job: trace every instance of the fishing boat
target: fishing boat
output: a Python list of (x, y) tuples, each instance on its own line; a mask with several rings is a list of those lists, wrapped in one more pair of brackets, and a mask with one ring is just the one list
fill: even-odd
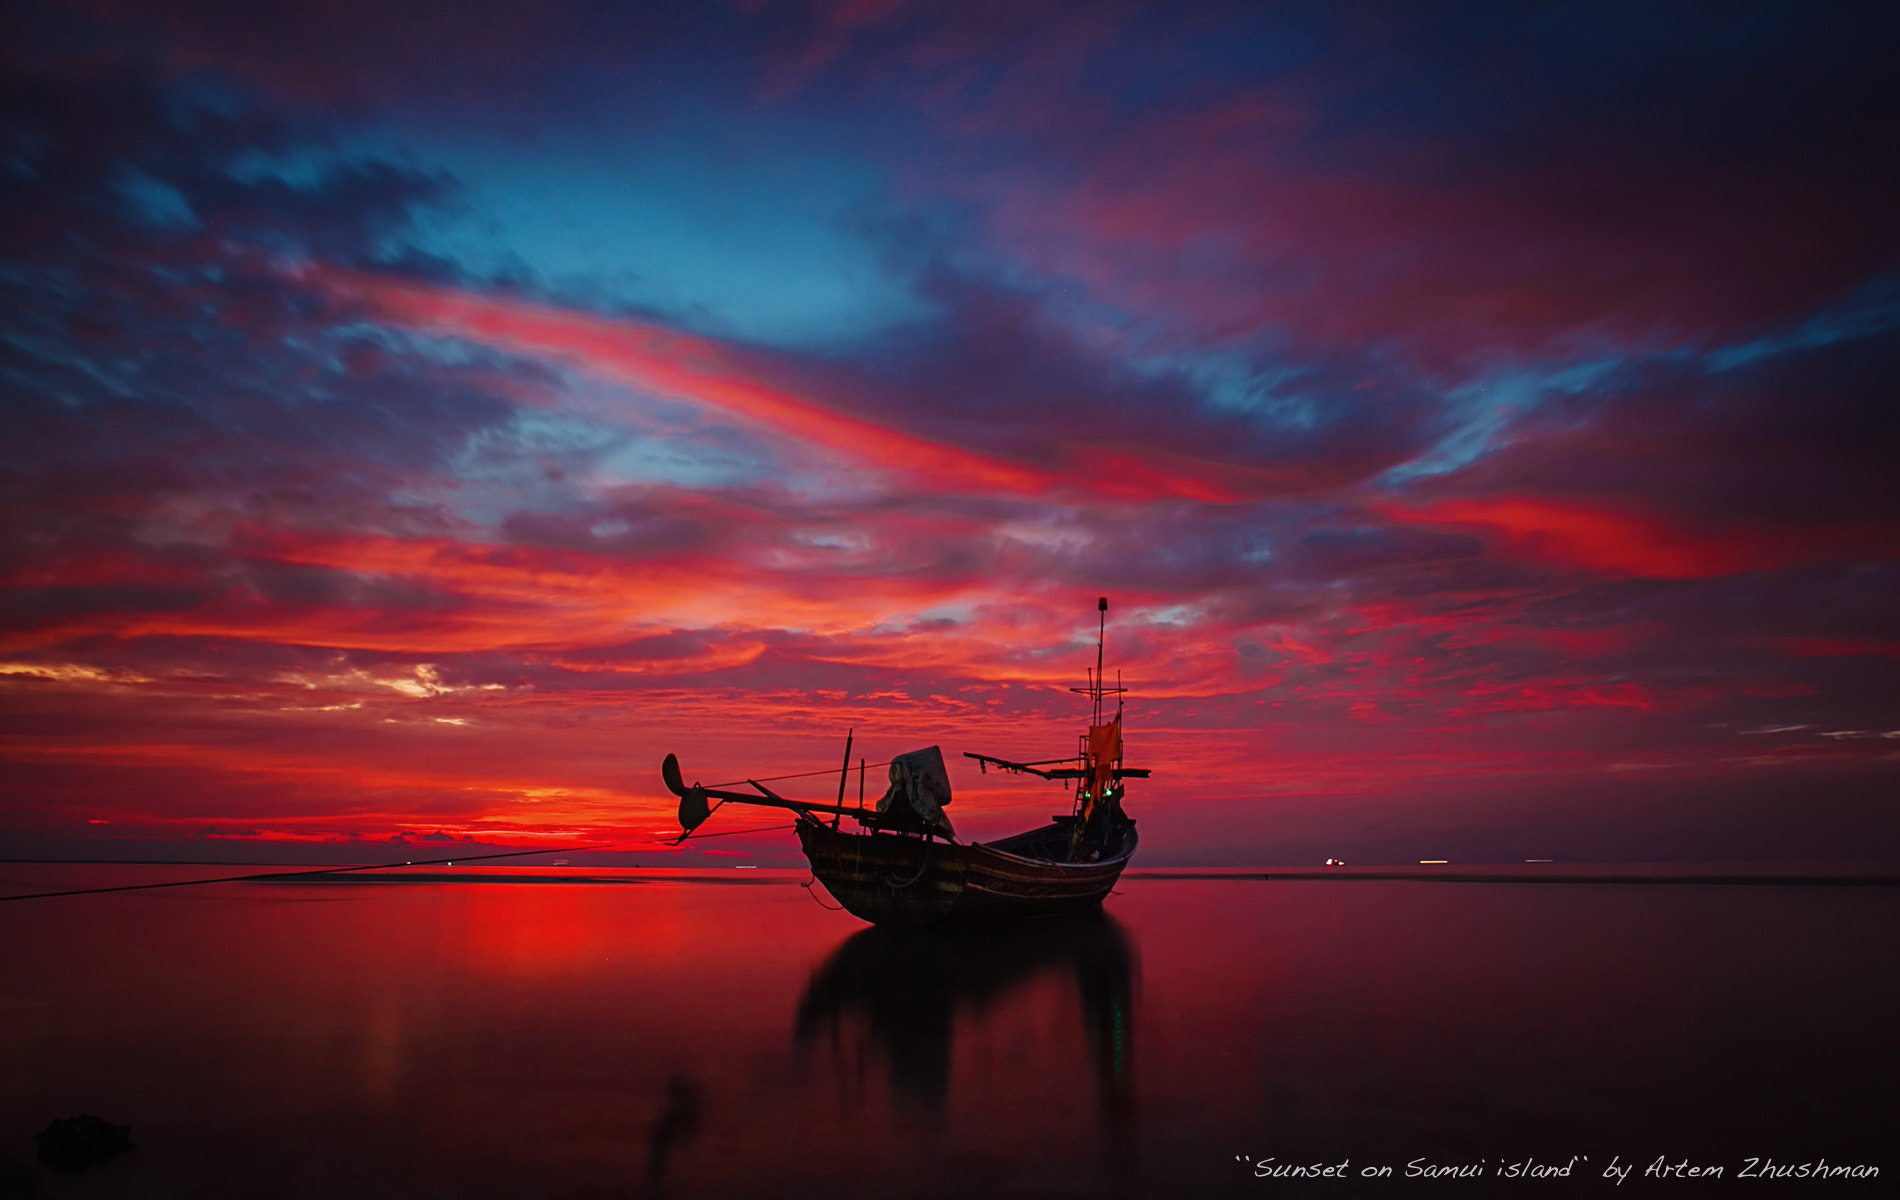
[[(889, 765), (889, 789), (874, 807), (865, 807), (860, 763), (860, 798), (855, 809), (843, 803), (852, 758), (849, 735), (835, 805), (787, 799), (757, 780), (745, 779), (752, 792), (685, 783), (676, 755), (668, 754), (662, 765), (662, 780), (678, 798), (683, 841), (726, 802), (786, 809), (795, 813), (795, 828), (815, 879), (851, 914), (878, 925), (928, 925), (943, 922), (1005, 921), (1053, 916), (1094, 908), (1106, 897), (1137, 850), (1136, 822), (1124, 812), (1124, 779), (1150, 777), (1149, 769), (1124, 766), (1122, 684), (1105, 685), (1103, 669), (1107, 599), (1098, 600), (1098, 656), (1087, 686), (1069, 689), (1092, 700), (1092, 719), (1074, 754), (1061, 758), (1025, 762), (966, 752), (985, 773), (990, 767), (1067, 783), (1074, 789), (1071, 812), (1054, 815), (1046, 825), (990, 843), (960, 841), (943, 809), (952, 796), (940, 747), (933, 746), (897, 756)], [(1115, 712), (1105, 719), (1105, 699), (1116, 697)]]

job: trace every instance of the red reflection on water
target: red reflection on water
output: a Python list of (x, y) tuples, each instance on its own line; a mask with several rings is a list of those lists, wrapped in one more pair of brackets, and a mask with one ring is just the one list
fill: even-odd
[[(484, 1196), (672, 1191), (690, 1195), (1257, 1195), (1234, 1156), (1462, 1162), (1503, 1156), (1821, 1154), (1852, 1162), (1877, 1154), (1891, 1109), (1886, 1082), (1900, 1061), (1889, 1015), (1900, 994), (1892, 962), (1872, 953), (1900, 903), (1889, 889), (1124, 880), (1105, 917), (1003, 930), (904, 934), (865, 927), (813, 904), (788, 871), (717, 885), (626, 871), (620, 884), (295, 883), (239, 885), (17, 903), (1, 928), (0, 1129), (31, 1130), (80, 1111), (132, 1126), (138, 1150), (86, 1177), (89, 1194), (336, 1196), (398, 1191)], [(45, 883), (10, 867), (0, 884)]]

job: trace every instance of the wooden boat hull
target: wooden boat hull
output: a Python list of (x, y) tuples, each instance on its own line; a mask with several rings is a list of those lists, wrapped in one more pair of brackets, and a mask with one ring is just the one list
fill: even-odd
[(1096, 860), (1070, 863), (1002, 848), (1066, 841), (1068, 827), (1061, 822), (996, 844), (960, 844), (889, 832), (850, 833), (803, 819), (795, 826), (814, 875), (849, 913), (879, 925), (928, 925), (943, 922), (1010, 921), (1054, 916), (1096, 908), (1110, 892), (1136, 849), (1134, 822), (1123, 818), (1104, 836), (1094, 839)]

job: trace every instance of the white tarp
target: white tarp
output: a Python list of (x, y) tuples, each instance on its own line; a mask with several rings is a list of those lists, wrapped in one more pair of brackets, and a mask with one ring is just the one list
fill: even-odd
[(876, 806), (879, 813), (890, 813), (894, 804), (904, 804), (928, 826), (941, 832), (947, 837), (954, 837), (954, 831), (942, 808), (951, 802), (951, 789), (940, 747), (932, 746), (898, 756), (891, 762), (889, 770), (890, 788)]

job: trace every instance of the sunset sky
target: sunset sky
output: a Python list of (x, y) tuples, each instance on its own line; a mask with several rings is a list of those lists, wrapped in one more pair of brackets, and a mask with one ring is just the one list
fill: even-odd
[[(1074, 750), (1101, 595), (1110, 597), (1107, 660), (1128, 684), (1127, 736), (1144, 865), (1357, 861), (1859, 859), (1900, 857), (1900, 8), (1890, 5), (959, 3), (22, 2), (3, 18), (0, 118), (0, 512), (0, 857), (383, 860), (426, 847), (624, 844), (625, 862), (796, 863), (787, 832), (661, 847), (676, 825), (656, 768), (670, 750), (704, 783), (832, 768), (855, 728), (854, 759), (943, 745), (965, 837), (1012, 833), (1067, 807), (1053, 784), (977, 772), (961, 752), (1043, 759)], [(772, 825), (774, 813), (725, 811), (705, 831)], [(835, 795), (836, 776), (786, 784), (811, 799)]]

